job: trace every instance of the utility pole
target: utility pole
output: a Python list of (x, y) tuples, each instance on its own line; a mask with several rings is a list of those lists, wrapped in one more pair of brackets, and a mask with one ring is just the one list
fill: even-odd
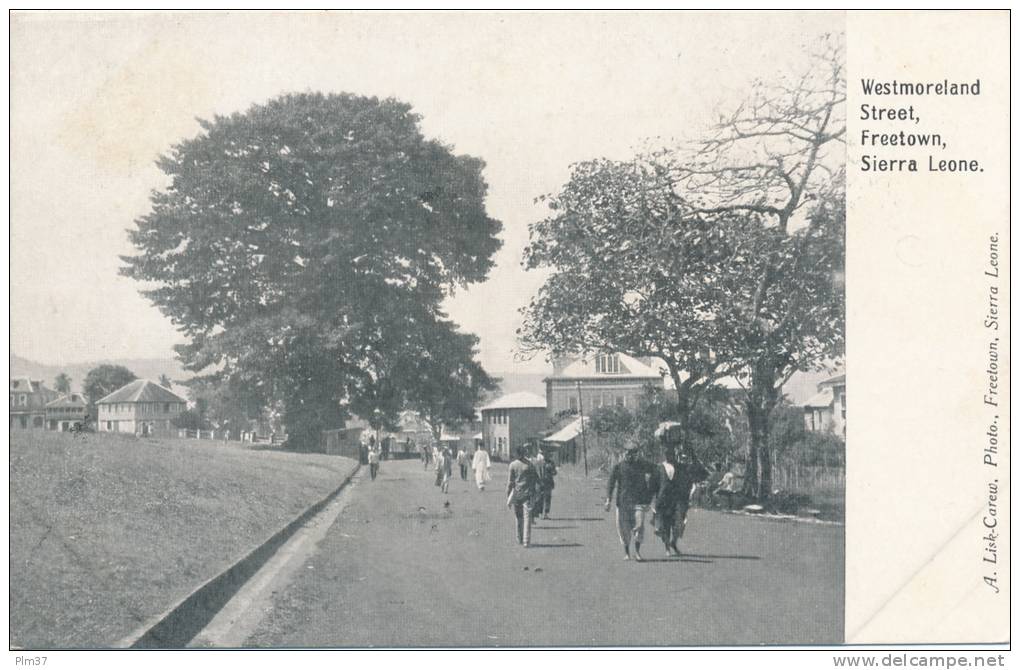
[(584, 423), (583, 404), (581, 389), (581, 381), (576, 382), (578, 397), (578, 405), (581, 424), (581, 433), (582, 447), (585, 476), (587, 477), (589, 473), (588, 470), (587, 454), (586, 449), (586, 440)]

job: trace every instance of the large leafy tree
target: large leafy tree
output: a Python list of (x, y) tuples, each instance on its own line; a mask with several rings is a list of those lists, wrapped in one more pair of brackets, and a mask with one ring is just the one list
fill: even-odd
[(677, 189), (691, 195), (689, 202), (697, 216), (717, 216), (734, 223), (747, 261), (733, 266), (725, 322), (747, 390), (744, 404), (750, 428), (745, 493), (762, 500), (771, 492), (770, 416), (781, 400), (781, 387), (795, 371), (808, 369), (843, 352), (844, 303), (841, 284), (834, 280), (842, 274), (846, 111), (845, 50), (840, 37), (827, 36), (815, 47), (811, 64), (799, 76), (782, 79), (776, 83), (758, 82), (745, 102), (723, 116), (694, 151), (672, 151), (670, 175)]
[(842, 281), (845, 253), (845, 199), (839, 179), (829, 191), (818, 193), (805, 225), (787, 233), (757, 216), (738, 220), (741, 225), (734, 225), (738, 254), (747, 261), (730, 266), (728, 294), (732, 297), (720, 317), (743, 392), (741, 399), (749, 430), (745, 493), (762, 501), (772, 491), (772, 430), (774, 415), (782, 400), (782, 387), (795, 372), (814, 369), (843, 355), (845, 339), (845, 304)]
[(478, 338), (471, 334), (458, 332), (454, 324), (447, 321), (439, 321), (419, 330), (415, 334), (422, 339), (414, 346), (405, 348), (406, 352), (421, 351), (425, 354), (399, 360), (397, 364), (407, 381), (408, 406), (428, 422), (437, 441), (444, 426), (456, 430), (474, 420), (476, 407), (485, 394), (497, 388), (497, 383), (475, 360)]
[(613, 350), (663, 360), (677, 390), (677, 418), (684, 429), (700, 396), (729, 369), (716, 316), (727, 299), (722, 265), (732, 262), (733, 251), (726, 229), (712, 217), (696, 215), (669, 179), (668, 167), (651, 155), (629, 161), (594, 160), (574, 166), (571, 177), (560, 193), (547, 199), (550, 215), (531, 226), (531, 241), (525, 253), (526, 268), (553, 270), (524, 312), (524, 322), (519, 334), (523, 350), (583, 353)]
[(391, 362), (420, 340), (405, 334), (442, 319), (440, 302), (455, 287), (484, 279), (491, 266), (500, 224), (486, 214), (482, 160), (454, 154), (449, 147), (421, 135), (418, 118), (404, 102), (347, 95), (300, 94), (283, 96), (240, 113), (201, 122), (204, 132), (175, 146), (157, 162), (170, 179), (168, 187), (152, 195), (152, 211), (138, 219), (129, 235), (139, 254), (124, 258), (126, 275), (155, 285), (143, 291), (191, 340), (177, 351), (190, 370), (212, 367), (266, 402), (283, 401), (285, 423), (295, 447), (308, 448), (317, 443), (321, 429), (341, 426), (347, 414), (394, 416), (407, 397), (406, 385)]
[(108, 364), (102, 364), (90, 370), (87, 374), (83, 383), (83, 392), (88, 402), (88, 413), (91, 420), (97, 420), (96, 402), (116, 390), (137, 379), (136, 375), (124, 366)]
[[(195, 405), (196, 415), (204, 422), (208, 422), (208, 426), (221, 431), (228, 431), (232, 439), (239, 439), (241, 431), (249, 429), (250, 422), (259, 418), (264, 411), (258, 394), (249, 392), (249, 385), (242, 383), (239, 379), (226, 377), (216, 374), (212, 374), (189, 379), (185, 384), (188, 388), (188, 395)], [(189, 425), (181, 427), (196, 428)]]

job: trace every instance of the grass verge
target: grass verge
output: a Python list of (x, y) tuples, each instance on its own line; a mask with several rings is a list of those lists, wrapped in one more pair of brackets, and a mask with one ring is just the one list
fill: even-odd
[(10, 434), (10, 645), (31, 648), (85, 648), (109, 646), (189, 593), (192, 589), (226, 568), (339, 485), (356, 464), (353, 460), (330, 456), (250, 450), (221, 443), (178, 440), (140, 439), (124, 436), (93, 434), (83, 438), (42, 431)]

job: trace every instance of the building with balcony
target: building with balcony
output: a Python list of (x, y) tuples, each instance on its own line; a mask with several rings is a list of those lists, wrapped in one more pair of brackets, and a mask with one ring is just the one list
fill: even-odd
[(98, 415), (97, 426), (100, 432), (126, 433), (147, 436), (159, 434), (176, 434), (171, 423), (186, 409), (187, 401), (170, 390), (149, 380), (140, 379), (132, 382), (104, 397), (96, 403)]

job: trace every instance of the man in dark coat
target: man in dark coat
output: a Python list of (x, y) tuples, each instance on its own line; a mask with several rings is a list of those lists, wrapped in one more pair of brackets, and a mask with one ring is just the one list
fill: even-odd
[(557, 473), (557, 467), (551, 456), (542, 449), (534, 461), (538, 477), (538, 488), (534, 512), (535, 518), (549, 519), (549, 514), (551, 507), (552, 492), (555, 486), (555, 477)]
[[(683, 536), (690, 504), (691, 491), (696, 483), (704, 480), (709, 473), (690, 450), (675, 448), (667, 443), (665, 451), (665, 460), (657, 466), (657, 476), (658, 488), (651, 505), (655, 532), (664, 543), (668, 556), (679, 556), (678, 542)], [(677, 459), (677, 451), (682, 452)]]
[(631, 441), (625, 445), (626, 452), (623, 460), (614, 466), (609, 478), (605, 503), (605, 509), (609, 511), (615, 488), (617, 510), (616, 519), (619, 536), (624, 548), (624, 560), (630, 560), (630, 546), (633, 541), (635, 561), (642, 561), (640, 549), (644, 533), (644, 520), (646, 512), (652, 500), (655, 489), (653, 485), (655, 469), (651, 463), (640, 457), (637, 442)]
[(532, 519), (532, 507), (538, 487), (537, 473), (532, 463), (527, 457), (527, 448), (519, 445), (515, 450), (515, 459), (509, 466), (507, 490), (507, 507), (512, 509), (516, 517), (517, 529), (517, 542), (525, 547), (529, 547)]

